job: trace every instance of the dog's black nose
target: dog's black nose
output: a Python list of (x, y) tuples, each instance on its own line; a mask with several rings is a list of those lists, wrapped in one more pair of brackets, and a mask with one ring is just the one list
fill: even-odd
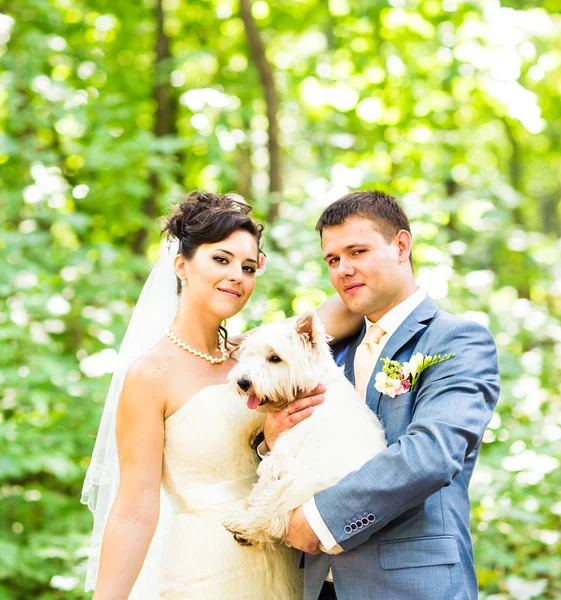
[(250, 388), (251, 386), (251, 382), (244, 378), (240, 378), (242, 379), (238, 379), (237, 383), (240, 388), (244, 391), (247, 392)]

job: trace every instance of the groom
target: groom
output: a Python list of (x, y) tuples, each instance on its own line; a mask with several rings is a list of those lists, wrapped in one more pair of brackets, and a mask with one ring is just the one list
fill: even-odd
[[(347, 195), (326, 208), (317, 224), (332, 284), (350, 310), (366, 317), (361, 333), (334, 349), (337, 361), (384, 425), (388, 449), (293, 512), (287, 541), (305, 552), (305, 600), (477, 600), (478, 590), (469, 525), (468, 487), (483, 437), (498, 398), (499, 380), (495, 343), (488, 329), (440, 310), (415, 283), (411, 258), (411, 238), (409, 220), (395, 199), (378, 191), (360, 191)], [(423, 355), (456, 354), (452, 359), (426, 368), (414, 389), (391, 398), (375, 388), (375, 377), (383, 368), (382, 357), (405, 363), (418, 353)], [(340, 553), (333, 555), (319, 552), (320, 545)], [(275, 441), (266, 436), (269, 448)]]

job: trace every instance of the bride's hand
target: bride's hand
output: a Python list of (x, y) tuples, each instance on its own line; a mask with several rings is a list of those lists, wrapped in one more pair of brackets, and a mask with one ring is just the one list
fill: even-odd
[(321, 404), (325, 400), (324, 393), (326, 390), (326, 386), (320, 383), (316, 388), (305, 395), (299, 395), (297, 400), (293, 401), (280, 411), (267, 413), (264, 426), (264, 434), (266, 445), (270, 451), (273, 447), (275, 442), (279, 435), (310, 416), (314, 410), (314, 406)]

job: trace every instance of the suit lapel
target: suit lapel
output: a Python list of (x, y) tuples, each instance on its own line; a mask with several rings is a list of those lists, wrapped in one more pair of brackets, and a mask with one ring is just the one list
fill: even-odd
[[(431, 299), (427, 297), (411, 313), (389, 339), (383, 349), (377, 361), (367, 387), (367, 392), (366, 401), (368, 405), (374, 412), (378, 411), (380, 399), (382, 394), (375, 389), (374, 384), (376, 375), (381, 372), (383, 367), (382, 358), (393, 359), (397, 352), (404, 346), (420, 331), (427, 327), (427, 324), (432, 320), (439, 309)], [(356, 352), (356, 346), (353, 352), (353, 359)], [(354, 383), (354, 370), (352, 382)], [(364, 335), (362, 333), (361, 340)]]

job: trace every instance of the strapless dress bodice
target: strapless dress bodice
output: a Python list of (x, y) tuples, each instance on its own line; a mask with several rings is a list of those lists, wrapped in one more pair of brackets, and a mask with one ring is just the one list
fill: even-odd
[(221, 523), (230, 515), (240, 510), (255, 481), (259, 459), (252, 445), (256, 435), (262, 428), (265, 416), (249, 409), (243, 399), (227, 384), (205, 387), (165, 421), (164, 455), (162, 476), (163, 486), (171, 500), (174, 512), (168, 534), (163, 544), (159, 588), (160, 599), (167, 600), (300, 600), (303, 596), (302, 576), (298, 567), (300, 553), (283, 545), (245, 546), (239, 545)]
[(241, 499), (248, 495), (256, 478), (258, 458), (251, 444), (263, 425), (264, 415), (248, 409), (244, 401), (227, 384), (210, 386), (198, 392), (182, 407), (165, 421), (165, 439), (163, 473), (163, 485), (172, 499), (176, 512), (195, 512), (208, 506)]

